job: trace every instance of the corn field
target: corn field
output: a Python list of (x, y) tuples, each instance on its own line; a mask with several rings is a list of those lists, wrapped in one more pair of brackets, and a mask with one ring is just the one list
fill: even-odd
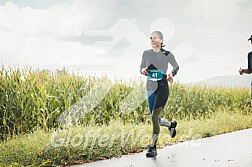
[[(94, 102), (92, 104), (98, 104), (86, 111), (82, 106), (83, 114), (76, 114), (74, 118), (78, 118), (78, 122), (84, 125), (94, 124), (98, 125), (107, 124), (114, 120), (120, 120), (124, 122), (139, 123), (144, 122), (149, 120), (149, 113), (146, 98), (139, 103), (139, 99), (143, 99), (143, 95), (145, 95), (145, 86), (144, 81), (140, 81), (132, 80), (129, 85), (120, 81), (113, 83), (105, 76), (100, 78), (96, 78), (91, 76), (82, 77), (72, 74), (68, 74), (66, 70), (59, 70), (54, 72), (43, 70), (34, 70), (30, 68), (18, 69), (8, 68), (1, 67), (0, 72), (0, 138), (4, 139), (15, 134), (24, 134), (32, 131), (38, 127), (47, 130), (51, 128), (56, 128), (61, 126), (59, 117), (69, 110), (75, 110), (74, 104), (78, 104), (79, 100), (89, 95)], [(203, 86), (198, 86), (178, 84), (174, 84), (170, 86), (170, 95), (169, 100), (163, 111), (162, 116), (169, 119), (174, 118), (179, 119), (188, 118), (207, 117), (213, 112), (223, 109), (228, 111), (231, 110), (238, 110), (245, 113), (250, 111), (250, 97), (248, 88), (210, 88)], [(101, 84), (95, 92), (90, 91), (97, 83)], [(124, 105), (124, 107), (122, 107), (122, 102), (130, 96)], [(122, 108), (130, 111), (131, 112), (123, 111)], [(83, 103), (89, 103), (86, 99)], [(102, 97), (100, 100), (97, 96)], [(98, 96), (102, 94), (106, 96)]]

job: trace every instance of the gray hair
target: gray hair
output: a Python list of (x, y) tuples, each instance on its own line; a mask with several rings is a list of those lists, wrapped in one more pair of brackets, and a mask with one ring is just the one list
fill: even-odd
[(160, 39), (163, 40), (163, 36), (162, 32), (158, 31), (155, 31), (151, 32), (157, 34)]
[[(154, 31), (151, 33), (154, 33), (158, 35), (159, 39), (163, 40), (163, 36), (162, 32), (158, 31)], [(162, 41), (161, 46), (161, 50), (164, 46), (165, 48), (165, 46)]]

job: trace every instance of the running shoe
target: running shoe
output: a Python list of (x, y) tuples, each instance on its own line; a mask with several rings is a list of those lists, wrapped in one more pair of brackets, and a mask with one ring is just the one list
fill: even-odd
[(157, 155), (157, 153), (156, 146), (150, 146), (146, 154), (146, 157), (153, 157)]
[(174, 138), (176, 135), (176, 129), (175, 129), (177, 125), (177, 122), (176, 121), (172, 121), (170, 127), (167, 128), (169, 129), (171, 138)]

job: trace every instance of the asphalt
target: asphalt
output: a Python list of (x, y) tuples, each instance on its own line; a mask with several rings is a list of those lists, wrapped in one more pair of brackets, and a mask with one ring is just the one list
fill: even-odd
[(247, 129), (239, 131), (216, 136), (197, 140), (184, 142), (170, 146), (167, 146), (161, 149), (158, 149), (158, 155), (154, 158), (146, 158), (145, 154), (146, 150), (143, 152), (131, 155), (126, 155), (119, 158), (114, 158), (107, 160), (103, 160), (85, 164), (81, 165), (76, 165), (73, 167), (154, 167), (152, 166), (159, 167), (252, 167), (252, 129)]

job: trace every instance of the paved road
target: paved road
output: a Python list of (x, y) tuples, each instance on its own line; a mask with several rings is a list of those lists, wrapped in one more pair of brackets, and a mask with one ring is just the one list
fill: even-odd
[(161, 167), (252, 167), (252, 129), (244, 130), (203, 139), (192, 141), (182, 143), (170, 146), (167, 146), (162, 149), (158, 149), (158, 154), (156, 158), (146, 158), (145, 154), (146, 151), (137, 154), (131, 155), (126, 155), (119, 158), (113, 158), (109, 160), (103, 160), (81, 165), (77, 165), (74, 167), (140, 167), (154, 167), (152, 166)]

